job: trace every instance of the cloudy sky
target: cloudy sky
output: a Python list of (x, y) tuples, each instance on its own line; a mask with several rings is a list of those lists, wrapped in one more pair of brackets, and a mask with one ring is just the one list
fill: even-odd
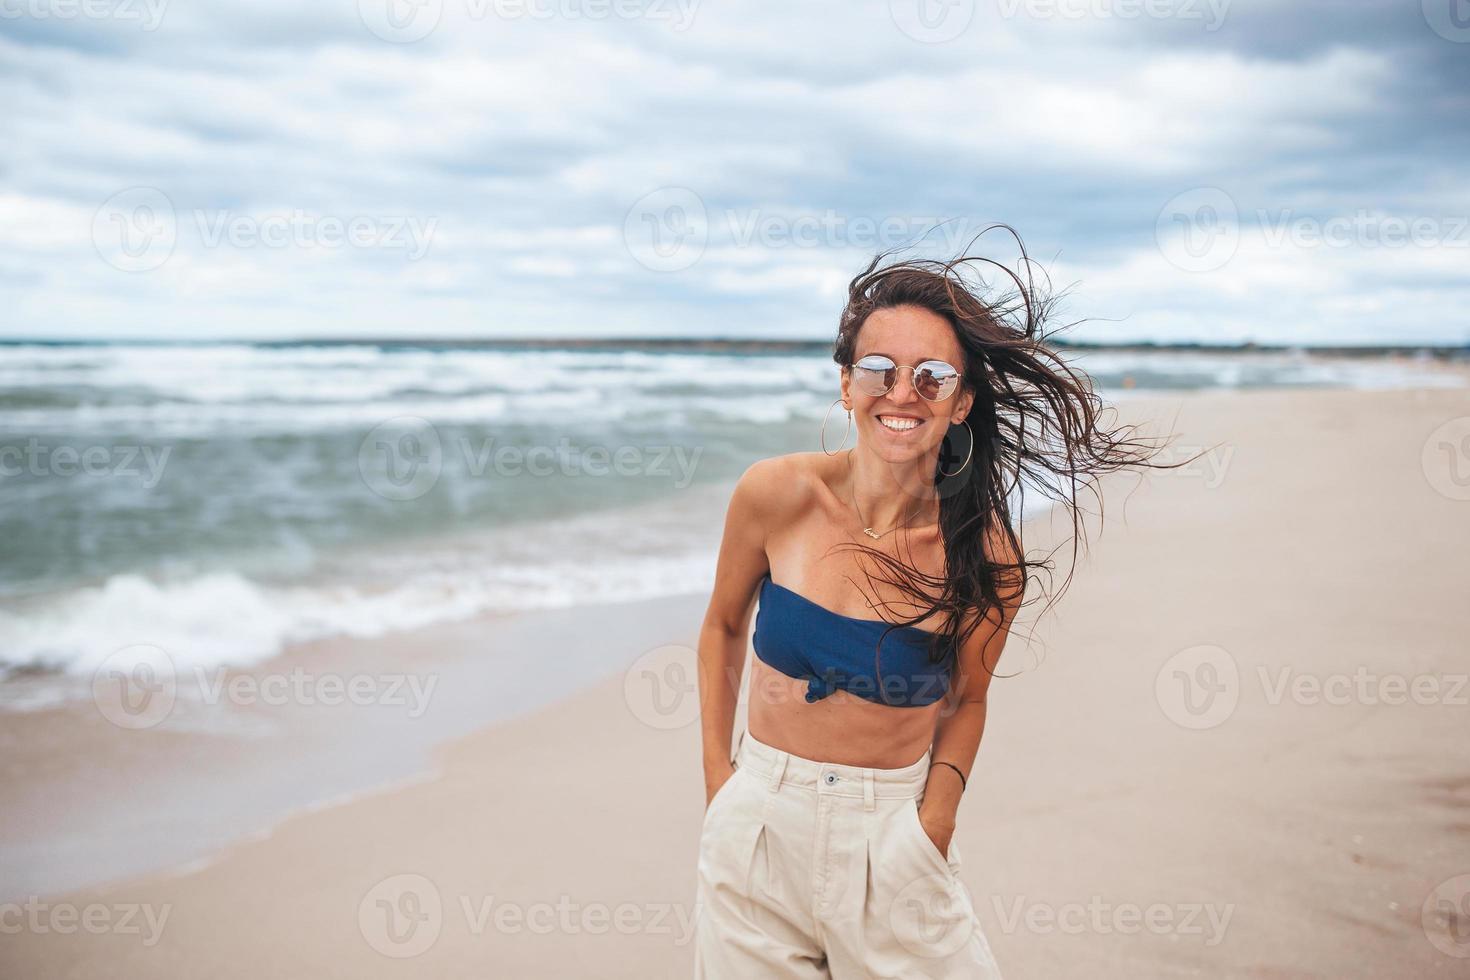
[[(0, 0), (0, 145), (0, 336), (33, 338), (672, 335), (830, 337), (848, 281), (876, 250), (908, 243), (911, 255), (953, 255), (994, 222), (1011, 224), (1055, 288), (1067, 288), (1072, 338), (1319, 343), (1470, 342), (1470, 18), (1464, 0), (774, 0), (188, 0)], [(970, 251), (1014, 263), (1015, 243), (991, 230)]]

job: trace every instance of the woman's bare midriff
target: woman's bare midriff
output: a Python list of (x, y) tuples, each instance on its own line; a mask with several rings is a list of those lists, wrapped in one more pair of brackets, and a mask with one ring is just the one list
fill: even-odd
[(749, 693), (747, 725), (753, 738), (797, 756), (821, 762), (886, 769), (900, 768), (916, 763), (930, 746), (943, 700), (921, 707), (899, 707), (873, 703), (840, 690), (812, 704), (806, 701), (807, 681), (783, 674), (753, 656)]
[[(806, 702), (807, 680), (787, 676), (753, 656), (749, 691), (747, 725), (755, 739), (798, 756), (823, 762), (878, 768), (900, 768), (917, 762), (931, 745), (944, 700), (925, 706), (908, 707), (878, 704), (841, 690), (815, 702)], [(831, 493), (830, 484), (846, 461), (807, 455), (813, 467), (805, 501), (786, 526), (767, 536), (767, 561), (774, 581), (839, 614), (877, 619), (875, 610), (839, 606), (838, 594), (850, 604), (858, 588), (851, 583), (867, 583), (867, 577), (851, 552), (830, 550), (838, 543), (856, 541), (847, 508)], [(906, 532), (904, 558), (928, 571), (942, 566), (943, 546), (935, 525)], [(900, 603), (900, 595), (878, 594), (867, 599)], [(936, 629), (938, 622), (924, 621), (921, 628)], [(886, 538), (884, 551), (893, 546), (893, 538)], [(894, 613), (912, 615), (908, 609), (900, 607)]]

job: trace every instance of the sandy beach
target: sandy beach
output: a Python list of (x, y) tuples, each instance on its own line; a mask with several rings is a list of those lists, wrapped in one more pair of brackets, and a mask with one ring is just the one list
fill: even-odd
[[(1470, 606), (1470, 389), (1213, 392), (1124, 400), (1120, 417), (1175, 436), (1174, 459), (1220, 444), (1186, 470), (1107, 478), (1104, 521), (1061, 601), (1037, 621), (1040, 600), (1020, 616), (993, 687), (988, 725), (958, 824), (964, 879), (1001, 968), (1011, 978), (1465, 976), (1470, 969), (1470, 876), (1470, 830)], [(678, 977), (691, 975), (695, 853), (703, 802), (692, 663), (706, 597), (696, 594), (640, 604), (471, 622), (372, 641), (341, 640), (289, 655), (306, 664), (417, 664), (450, 703), (433, 726), (385, 711), (347, 716), (298, 706), (289, 719), (257, 711), (264, 735), (118, 730), (87, 705), (0, 717), (8, 848), (86, 874), (55, 840), (102, 833), (111, 852), (148, 851), (150, 837), (193, 836), (214, 855), (186, 870), (109, 868), (113, 884), (7, 897), (0, 920), (0, 976), (18, 978)], [(170, 794), (204, 793), (214, 780), (259, 779), (286, 804), (292, 795), (268, 780), (275, 766), (325, 778), (380, 768), (396, 785), (304, 811), (243, 839), (265, 808), (213, 833), (152, 818), (108, 824), (110, 804), (167, 769)], [(1026, 526), (1028, 552), (1050, 549), (1067, 531), (1056, 511)], [(80, 767), (106, 778), (68, 779)]]

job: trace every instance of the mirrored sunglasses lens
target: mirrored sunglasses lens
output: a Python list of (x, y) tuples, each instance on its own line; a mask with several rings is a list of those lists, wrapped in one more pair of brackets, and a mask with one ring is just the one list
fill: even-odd
[(958, 374), (952, 371), (938, 370), (925, 367), (915, 374), (915, 387), (919, 394), (931, 401), (936, 401), (947, 397), (954, 389), (958, 381)]
[(889, 364), (886, 368), (882, 362), (874, 362), (874, 366), (868, 367), (859, 365), (854, 367), (853, 372), (854, 381), (863, 392), (871, 396), (881, 396), (891, 389), (895, 381), (897, 369)]

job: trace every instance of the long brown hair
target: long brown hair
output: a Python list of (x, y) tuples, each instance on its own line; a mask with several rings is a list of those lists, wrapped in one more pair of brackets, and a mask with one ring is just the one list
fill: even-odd
[[(1103, 474), (1132, 467), (1175, 468), (1193, 460), (1164, 465), (1151, 460), (1162, 444), (1135, 436), (1137, 425), (1109, 427), (1101, 422), (1108, 409), (1095, 391), (1091, 377), (1068, 364), (1046, 341), (1073, 324), (1054, 324), (1059, 297), (1051, 294), (1043, 271), (1040, 282), (1018, 234), (1009, 225), (997, 224), (980, 231), (1005, 230), (1021, 252), (1014, 269), (987, 257), (966, 254), (952, 260), (910, 259), (883, 264), (893, 250), (879, 254), (850, 282), (832, 357), (847, 372), (859, 332), (874, 311), (907, 306), (927, 309), (949, 322), (964, 352), (962, 382), (975, 396), (965, 423), (951, 426), (942, 443), (934, 477), (946, 566), (942, 575), (929, 576), (902, 560), (860, 543), (840, 544), (869, 554), (893, 575), (878, 577), (913, 600), (921, 611), (912, 618), (893, 623), (882, 635), (940, 613), (944, 624), (930, 644), (930, 661), (939, 665), (955, 655), (988, 613), (1026, 591), (1033, 569), (1053, 571), (1051, 557), (1026, 559), (1009, 497), (1015, 491), (1019, 508), (1028, 489), (1037, 490), (1066, 508), (1073, 524), (1073, 565), (1083, 536), (1077, 496), (1086, 489), (1103, 505), (1095, 481)], [(996, 532), (1004, 535), (1015, 563), (993, 554), (987, 543)], [(970, 262), (990, 271), (1002, 288), (993, 289), (982, 273), (974, 283), (966, 279)], [(1048, 608), (1072, 581), (1072, 571), (1048, 602)]]

